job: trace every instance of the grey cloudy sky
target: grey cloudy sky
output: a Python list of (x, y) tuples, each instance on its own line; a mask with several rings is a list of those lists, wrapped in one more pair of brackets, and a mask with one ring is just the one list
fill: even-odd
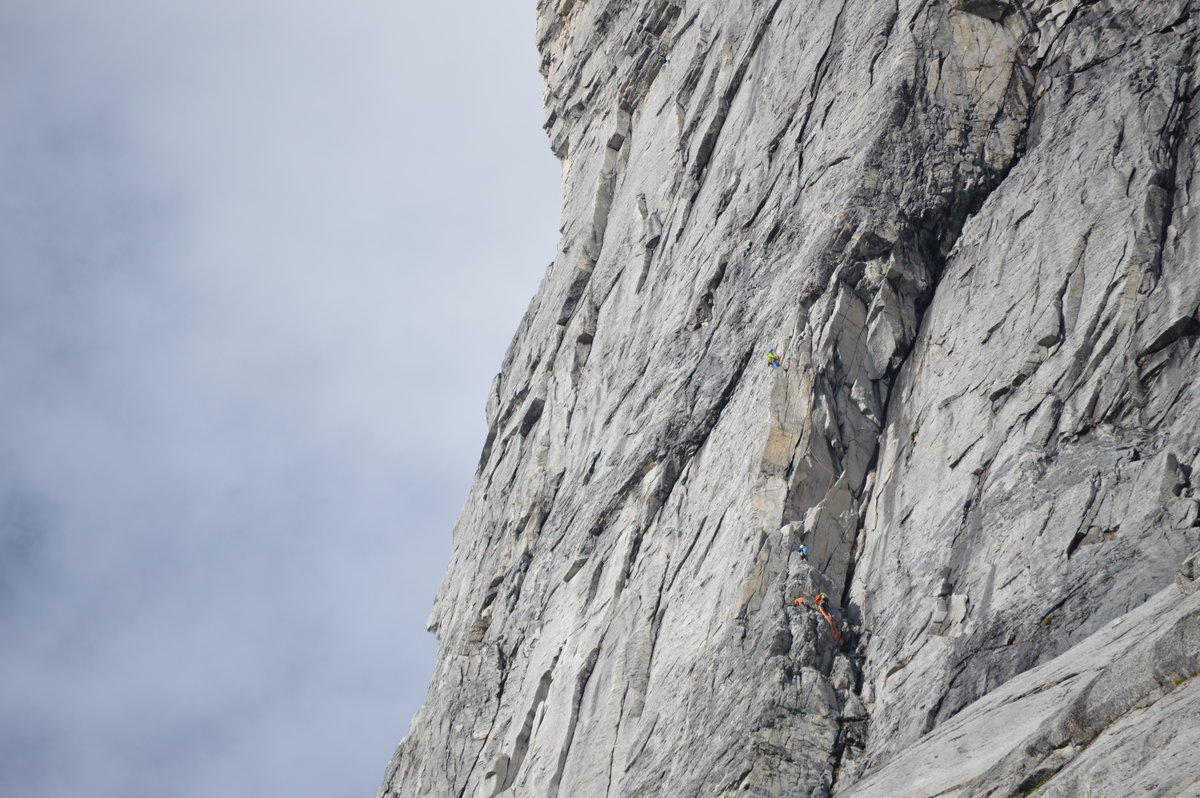
[(415, 3), (408, 0), (7, 0), (0, 5), (0, 554), (0, 795), (39, 798), (77, 794), (98, 798), (371, 796), (426, 687), (435, 646), (423, 625), (449, 553), (450, 534), (483, 439), (485, 390), (554, 250), (560, 174), (541, 132), (541, 83), (535, 67), (533, 0)]

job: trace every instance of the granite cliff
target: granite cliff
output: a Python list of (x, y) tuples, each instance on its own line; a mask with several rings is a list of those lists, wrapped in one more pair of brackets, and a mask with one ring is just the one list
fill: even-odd
[[(1200, 315), (1200, 0), (540, 0), (537, 43), (546, 84), (546, 131), (564, 172), (562, 241), (487, 397), (488, 434), (429, 624), (441, 647), (428, 698), (390, 764), (379, 796), (497, 798), (596, 796), (1200, 796), (1200, 519)], [(830, 621), (794, 599), (828, 594)]]

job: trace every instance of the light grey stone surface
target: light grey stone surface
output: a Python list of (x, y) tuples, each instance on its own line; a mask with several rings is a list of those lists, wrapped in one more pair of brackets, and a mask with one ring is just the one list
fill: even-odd
[[(380, 796), (817, 796), (873, 792), (919, 760), (921, 782), (975, 796), (1051, 790), (1132, 790), (1141, 761), (1157, 763), (1160, 794), (1186, 794), (1183, 773), (1200, 773), (1200, 752), (1185, 743), (1197, 709), (1185, 665), (1196, 657), (1194, 567), (1180, 564), (1200, 547), (1195, 478), (1200, 454), (1196, 373), (1200, 268), (1197, 0), (639, 0), (541, 0), (538, 29), (550, 144), (564, 168), (561, 248), (519, 328), (486, 403), (490, 432), (455, 534), (452, 560), (429, 621), (441, 649), (427, 699), (388, 768)], [(1109, 659), (1140, 669), (1146, 709), (1124, 699), (1088, 704), (1113, 673)], [(1006, 710), (1008, 699), (1059, 669), (1078, 673)], [(1096, 717), (1124, 725), (1161, 745), (1127, 742), (1096, 726)], [(828, 593), (834, 625), (792, 599)], [(1071, 726), (1063, 707), (1084, 707), (1088, 720), (1056, 737), (1044, 726)], [(959, 755), (956, 728), (988, 736)], [(783, 354), (784, 369), (765, 365), (768, 346)], [(1159, 670), (1183, 680), (1167, 691)]]
[(1200, 595), (1184, 597), (1171, 585), (1128, 614), (1114, 620), (1062, 655), (1014, 678), (971, 705), (860, 782), (839, 793), (847, 798), (893, 798), (929, 796), (1012, 796), (1036, 791), (1039, 796), (1190, 795), (1200, 794), (1200, 771), (1196, 767), (1200, 740), (1200, 620)]

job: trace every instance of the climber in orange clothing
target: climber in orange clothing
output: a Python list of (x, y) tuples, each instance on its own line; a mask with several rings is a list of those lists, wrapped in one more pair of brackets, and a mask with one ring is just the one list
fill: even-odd
[(828, 603), (828, 597), (823, 592), (814, 597), (810, 605), (807, 598), (802, 597), (794, 599), (794, 604), (802, 607), (806, 607), (810, 606), (815, 609), (823, 616), (827, 623), (835, 640), (840, 646), (842, 643), (842, 638), (836, 624), (827, 609)]

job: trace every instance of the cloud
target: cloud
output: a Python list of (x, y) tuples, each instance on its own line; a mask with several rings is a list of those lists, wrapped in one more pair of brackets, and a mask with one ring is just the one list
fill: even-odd
[(38, 798), (83, 790), (94, 796), (360, 795), (373, 792), (426, 687), (434, 643), (422, 630), (482, 439), (485, 389), (553, 251), (559, 199), (558, 171), (541, 134), (532, 5), (520, 13), (484, 0), (435, 9), (369, 0), (350, 10), (331, 1), (170, 2), (38, 0), (0, 8), (0, 170), (0, 408), (0, 636), (0, 793)]

